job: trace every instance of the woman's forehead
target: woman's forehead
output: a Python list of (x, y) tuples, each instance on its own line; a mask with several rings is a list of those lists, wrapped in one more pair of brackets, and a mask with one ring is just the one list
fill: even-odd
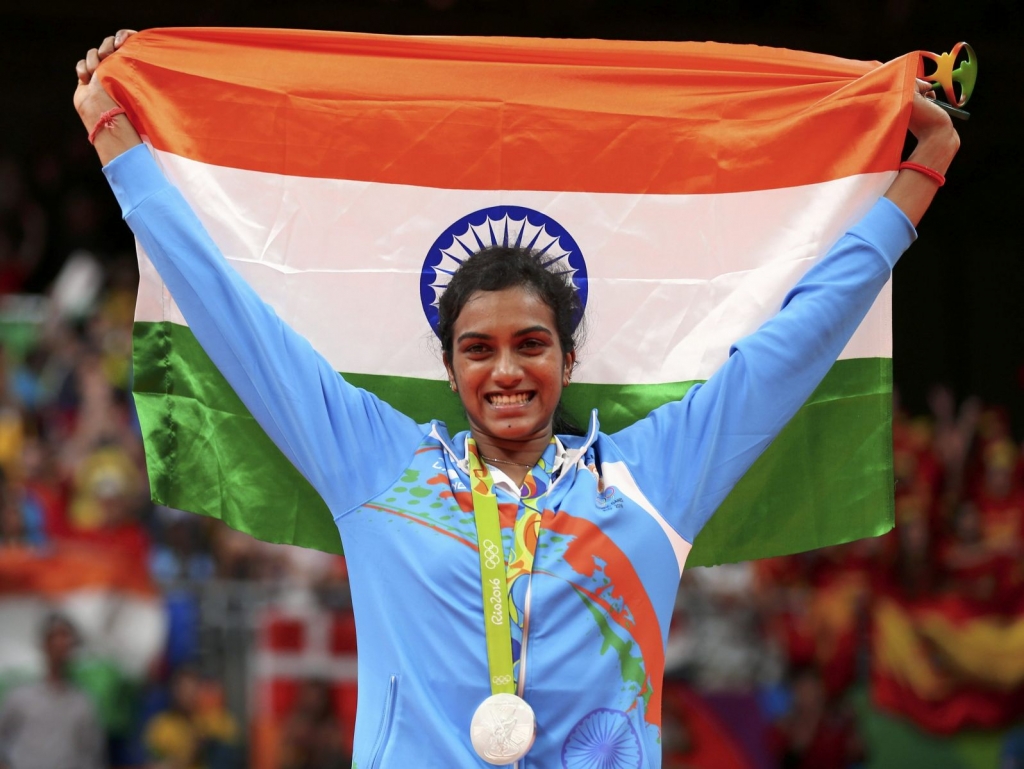
[(487, 333), (494, 333), (498, 331), (512, 331), (541, 326), (554, 333), (556, 326), (554, 312), (535, 292), (523, 287), (513, 287), (505, 289), (492, 291), (476, 291), (467, 300), (454, 324), (455, 336), (471, 331), (479, 331)]

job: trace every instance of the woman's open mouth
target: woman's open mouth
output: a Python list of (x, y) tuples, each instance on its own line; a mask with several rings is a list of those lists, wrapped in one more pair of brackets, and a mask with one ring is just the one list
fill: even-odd
[(510, 408), (524, 405), (530, 402), (534, 396), (534, 392), (503, 393), (499, 393), (489, 394), (485, 396), (489, 404), (496, 408)]

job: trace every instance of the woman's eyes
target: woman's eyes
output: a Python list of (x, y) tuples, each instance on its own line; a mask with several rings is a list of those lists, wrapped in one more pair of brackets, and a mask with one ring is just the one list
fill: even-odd
[[(545, 341), (537, 339), (526, 339), (519, 344), (519, 349), (531, 353), (536, 353), (541, 352), (549, 346)], [(463, 353), (472, 356), (477, 356), (484, 355), (492, 351), (491, 346), (480, 343), (476, 343), (464, 348)]]

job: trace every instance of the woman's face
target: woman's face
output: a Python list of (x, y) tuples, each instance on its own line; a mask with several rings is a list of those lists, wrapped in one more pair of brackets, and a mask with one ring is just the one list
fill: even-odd
[(450, 380), (454, 382), (474, 432), (498, 440), (523, 441), (550, 436), (553, 415), (573, 364), (574, 353), (563, 353), (557, 334), (554, 313), (544, 301), (527, 289), (518, 287), (497, 291), (478, 291), (467, 301), (453, 326), (452, 358), (445, 360)]

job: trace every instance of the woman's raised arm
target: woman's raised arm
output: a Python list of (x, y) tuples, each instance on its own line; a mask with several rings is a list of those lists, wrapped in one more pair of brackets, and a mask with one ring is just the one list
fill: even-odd
[(309, 343), (286, 324), (230, 266), (177, 189), (166, 180), (125, 114), (110, 115), (118, 106), (93, 76), (101, 61), (118, 49), (132, 33), (125, 29), (90, 52), (77, 66), (79, 82), (73, 101), (104, 165), (104, 172), (122, 208), (123, 215), (171, 293), (199, 343), (268, 435), (320, 494), (336, 518), (385, 488), (405, 467), (425, 433), (422, 427), (374, 396), (347, 383)]
[(893, 265), (917, 235), (914, 227), (927, 209), (960, 143), (947, 114), (919, 92), (914, 98), (910, 129), (919, 142), (910, 160), (928, 170), (901, 169), (884, 198), (829, 251), (788, 293), (779, 312), (753, 333), (733, 344), (726, 362), (704, 384), (693, 386), (682, 400), (662, 406), (647, 417), (611, 436), (623, 454), (641, 490), (680, 534), (690, 543), (744, 474), (817, 388), (852, 336), (890, 276)]

